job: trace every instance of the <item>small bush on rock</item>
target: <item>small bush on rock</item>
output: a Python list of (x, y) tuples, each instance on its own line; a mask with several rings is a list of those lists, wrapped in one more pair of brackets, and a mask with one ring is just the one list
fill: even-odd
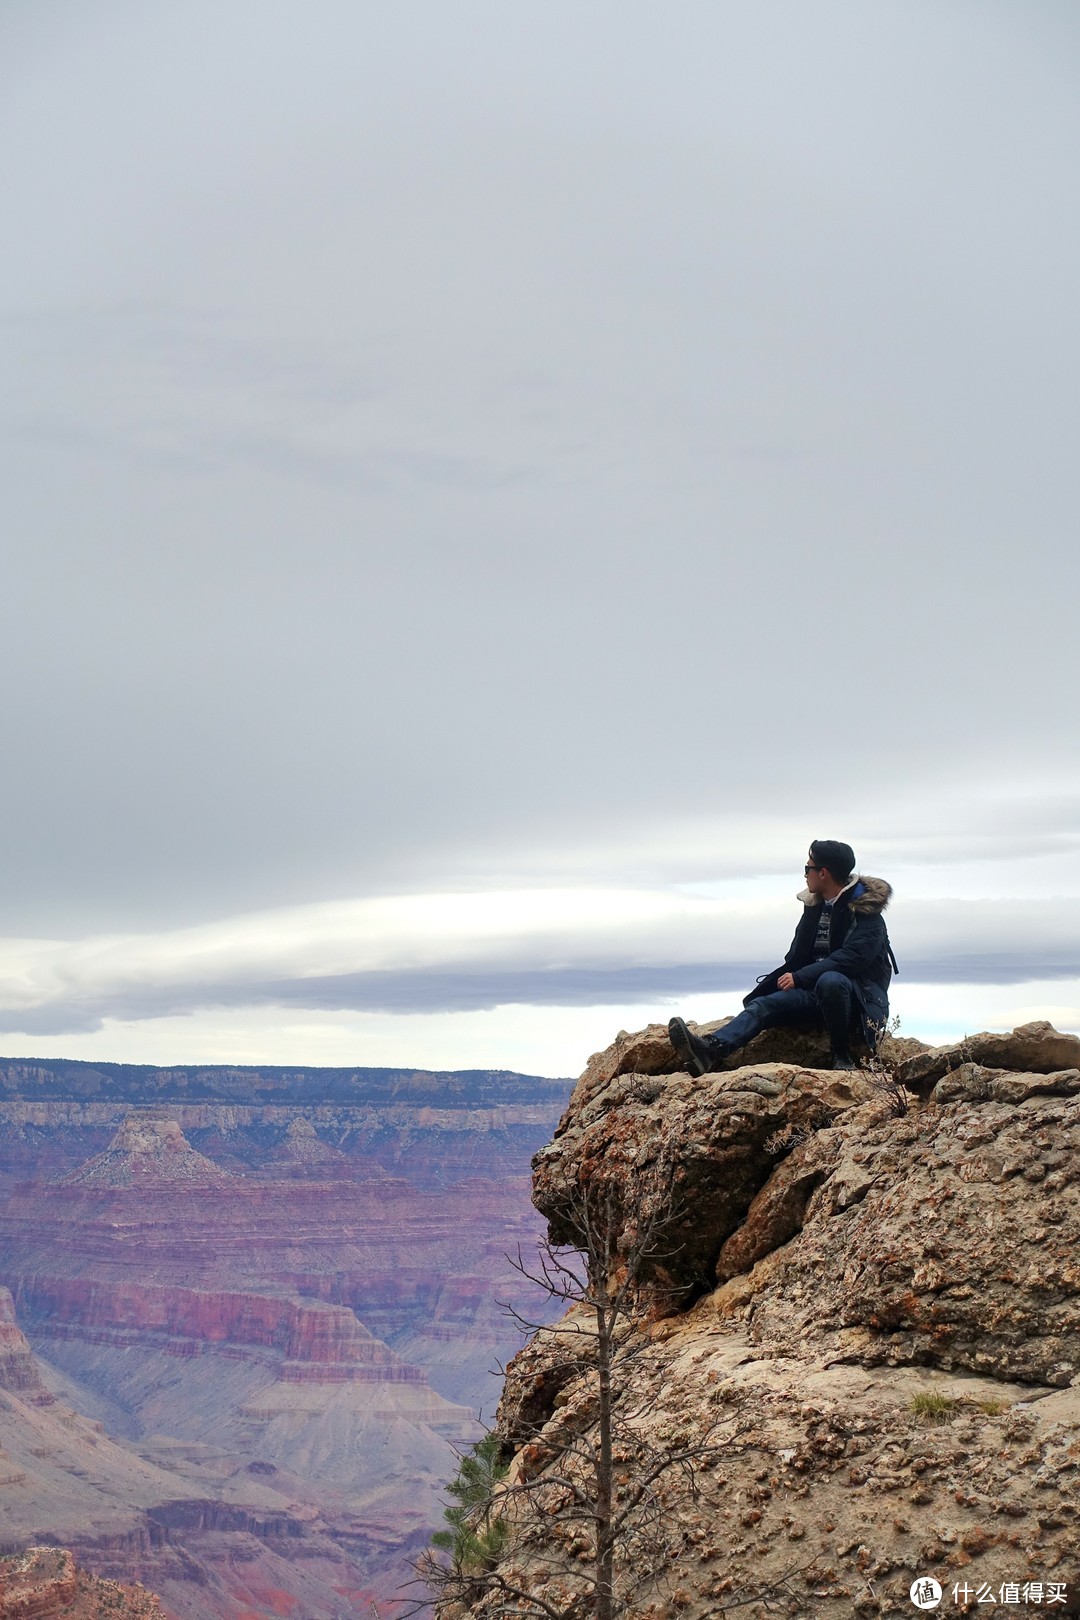
[(497, 1484), (506, 1471), (506, 1464), (502, 1462), (499, 1437), (493, 1432), (486, 1435), (462, 1458), (457, 1476), (447, 1487), (448, 1494), (456, 1499), (457, 1505), (446, 1509), (443, 1515), (451, 1529), (434, 1533), (433, 1545), (449, 1554), (454, 1570), (461, 1574), (480, 1572), (490, 1567), (499, 1556), (506, 1538), (506, 1522), (493, 1510)]

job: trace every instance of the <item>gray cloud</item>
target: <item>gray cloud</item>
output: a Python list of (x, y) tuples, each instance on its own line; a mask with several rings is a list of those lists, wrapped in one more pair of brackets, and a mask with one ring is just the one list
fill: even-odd
[[(407, 1014), (462, 1012), (504, 1007), (638, 1005), (745, 989), (782, 958), (793, 908), (773, 901), (709, 900), (651, 891), (536, 893), (512, 896), (425, 896), (241, 918), (174, 934), (4, 946), (0, 975), (0, 1029), (30, 1034), (93, 1031), (106, 1019), (140, 1021), (223, 1008)], [(896, 914), (892, 930), (904, 985), (995, 984), (1080, 979), (1080, 957), (1072, 903), (1052, 900), (962, 901), (911, 899)], [(713, 956), (694, 955), (704, 941), (713, 947)]]
[[(44, 2), (0, 17), (3, 148), (17, 152), (0, 294), (5, 349), (3, 719), (7, 790), (0, 805), (3, 933), (67, 938), (204, 923), (209, 918), (356, 895), (558, 882), (687, 883), (796, 869), (806, 837), (831, 829), (878, 862), (977, 872), (982, 894), (1000, 893), (990, 863), (1076, 851), (1075, 642), (1080, 233), (1068, 207), (1080, 152), (1080, 21), (1061, 7), (734, 3), (689, 0), (677, 27), (639, 3), (525, 11), (481, 0), (383, 13), (330, 0), (299, 9), (195, 0), (177, 12), (101, 0), (73, 9)], [(694, 963), (534, 965), (209, 981), (200, 994), (406, 1009), (600, 994), (690, 992), (713, 953), (699, 948)], [(1055, 932), (1014, 940), (919, 940), (909, 959), (925, 977), (1071, 972)], [(188, 982), (153, 989), (160, 1007), (202, 1005)], [(111, 987), (93, 1009), (140, 1006), (135, 991)], [(33, 1017), (85, 1016), (67, 992)]]
[[(747, 990), (763, 968), (758, 964), (713, 963), (501, 973), (374, 973), (251, 984), (190, 986), (181, 991), (127, 992), (97, 999), (92, 1005), (60, 1003), (17, 1013), (0, 1009), (0, 1032), (46, 1035), (95, 1032), (109, 1020), (149, 1020), (221, 1008), (269, 1007), (324, 1012), (371, 1012), (401, 1015), (482, 1011), (510, 1005), (528, 1008), (657, 1005), (656, 1018), (664, 1019), (670, 1004), (680, 998)], [(902, 985), (1013, 985), (1030, 982), (1075, 981), (1080, 979), (1080, 950), (957, 954), (932, 959), (912, 958), (905, 963)]]
[(264, 983), (214, 984), (186, 987), (183, 992), (163, 990), (124, 993), (96, 999), (93, 1005), (62, 1003), (15, 1014), (0, 1010), (0, 1031), (30, 1034), (82, 1033), (100, 1029), (106, 1019), (151, 1019), (219, 1007), (269, 1006), (333, 1012), (360, 1011), (398, 1014), (475, 1011), (512, 1004), (537, 1007), (616, 1005), (633, 1001), (739, 988), (748, 981), (747, 971), (725, 963), (590, 970), (586, 969), (501, 973), (370, 973)]

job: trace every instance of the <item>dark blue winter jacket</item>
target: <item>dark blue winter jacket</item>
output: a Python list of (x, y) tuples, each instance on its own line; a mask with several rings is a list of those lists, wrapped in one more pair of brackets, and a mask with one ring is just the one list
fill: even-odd
[(784, 963), (763, 978), (744, 1000), (744, 1005), (777, 990), (780, 975), (790, 971), (798, 988), (810, 990), (825, 971), (839, 972), (851, 979), (859, 1005), (864, 1038), (871, 1050), (875, 1048), (889, 1020), (888, 990), (895, 962), (882, 914), (892, 894), (891, 885), (874, 877), (860, 877), (833, 902), (828, 955), (818, 961), (813, 960), (821, 897), (804, 890), (799, 896), (805, 907)]

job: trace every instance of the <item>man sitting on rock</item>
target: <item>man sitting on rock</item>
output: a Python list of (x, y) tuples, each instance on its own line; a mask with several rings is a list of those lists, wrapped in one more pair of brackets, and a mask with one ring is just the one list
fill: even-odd
[(873, 1052), (888, 1021), (888, 988), (895, 963), (882, 914), (893, 891), (886, 881), (854, 874), (855, 857), (850, 845), (833, 839), (813, 841), (805, 870), (806, 888), (799, 896), (805, 909), (783, 964), (762, 978), (744, 1001), (744, 1010), (718, 1032), (703, 1037), (691, 1032), (680, 1017), (669, 1020), (671, 1043), (691, 1074), (699, 1076), (721, 1067), (725, 1059), (765, 1029), (796, 1026), (825, 1027), (830, 1037), (833, 1069), (855, 1069), (851, 1051), (852, 1036), (859, 1036)]

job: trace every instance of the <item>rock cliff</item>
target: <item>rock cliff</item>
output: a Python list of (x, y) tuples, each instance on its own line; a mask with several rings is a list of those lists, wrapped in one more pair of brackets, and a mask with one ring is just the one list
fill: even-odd
[[(30, 1277), (18, 1281), (18, 1307), (33, 1321), (38, 1339), (161, 1349), (174, 1356), (191, 1357), (224, 1351), (234, 1360), (247, 1360), (268, 1368), (285, 1381), (426, 1383), (422, 1370), (405, 1362), (373, 1335), (344, 1307), (318, 1304), (271, 1295), (163, 1287), (151, 1283), (129, 1284), (75, 1277)], [(3, 1296), (12, 1299), (8, 1290), (0, 1290), (0, 1311)]]
[(142, 1589), (95, 1578), (78, 1569), (70, 1551), (49, 1547), (35, 1547), (14, 1558), (0, 1559), (0, 1620), (78, 1620), (165, 1620), (165, 1613), (156, 1597)]
[(0, 1286), (0, 1389), (16, 1394), (23, 1400), (40, 1405), (49, 1405), (53, 1398), (45, 1386), (27, 1340), (17, 1322), (13, 1297), (8, 1289)]
[[(629, 1616), (845, 1616), (912, 1614), (911, 1583), (932, 1576), (945, 1590), (945, 1609), (1005, 1614), (1012, 1603), (1080, 1614), (1080, 1038), (1035, 1024), (940, 1049), (893, 1048), (888, 1068), (839, 1075), (748, 1048), (739, 1069), (694, 1080), (680, 1072), (663, 1027), (623, 1036), (589, 1063), (551, 1143), (535, 1157), (534, 1197), (557, 1243), (570, 1237), (583, 1191), (602, 1192), (613, 1219), (618, 1275), (652, 1215), (665, 1236), (642, 1272), (614, 1365), (624, 1449), (616, 1459), (616, 1492), (632, 1490), (634, 1443), (708, 1449), (691, 1476), (675, 1468), (660, 1485), (666, 1548), (662, 1577), (646, 1592), (628, 1576)], [(565, 1340), (542, 1334), (510, 1364), (497, 1424), (514, 1478), (560, 1476), (570, 1435), (592, 1433), (596, 1400), (592, 1375), (566, 1359)], [(562, 1611), (566, 1573), (587, 1552), (587, 1539), (554, 1508), (546, 1522), (520, 1517), (497, 1567), (506, 1579)], [(442, 1617), (503, 1612), (479, 1592), (471, 1604), (444, 1607)]]

